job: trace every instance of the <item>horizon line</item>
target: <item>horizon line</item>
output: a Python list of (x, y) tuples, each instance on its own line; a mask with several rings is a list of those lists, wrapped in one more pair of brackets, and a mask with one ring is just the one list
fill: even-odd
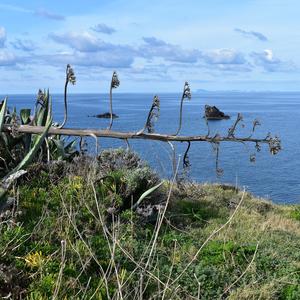
[[(197, 90), (192, 90), (192, 94), (198, 94), (206, 92), (211, 93), (223, 92), (226, 93), (300, 93), (300, 90), (213, 90), (199, 89)], [(127, 91), (121, 92), (116, 90), (114, 94), (154, 94), (152, 95), (161, 94), (181, 94), (181, 92), (171, 91), (164, 91), (153, 93), (155, 92), (147, 92), (137, 91), (133, 92)], [(38, 93), (22, 92), (10, 92), (8, 93), (0, 93), (1, 97), (11, 95), (34, 95)], [(107, 94), (110, 92), (98, 92), (94, 91), (96, 92), (68, 92), (68, 95), (91, 94)], [(56, 95), (62, 95), (65, 93), (61, 92), (51, 92), (51, 94)]]

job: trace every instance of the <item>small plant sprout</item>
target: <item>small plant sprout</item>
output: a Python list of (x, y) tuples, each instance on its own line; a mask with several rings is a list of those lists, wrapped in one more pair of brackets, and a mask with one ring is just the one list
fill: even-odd
[(117, 71), (114, 71), (112, 76), (110, 88), (110, 123), (108, 129), (109, 131), (112, 127), (113, 123), (113, 115), (112, 98), (112, 90), (115, 88), (119, 87), (120, 83), (119, 78), (118, 80), (118, 76), (116, 72)]
[(174, 134), (175, 136), (178, 135), (181, 129), (182, 125), (182, 117), (183, 107), (183, 103), (184, 99), (191, 99), (191, 94), (190, 87), (188, 82), (185, 82), (183, 92), (181, 99), (180, 112), (179, 121), (179, 125), (176, 133)]
[(159, 117), (160, 109), (160, 100), (158, 96), (154, 96), (151, 108), (150, 108), (146, 122), (144, 126), (141, 130), (136, 133), (138, 134), (142, 134), (146, 129), (148, 132), (149, 133), (154, 133), (154, 122), (156, 122)]
[(75, 85), (76, 81), (76, 79), (74, 71), (72, 67), (68, 64), (66, 68), (66, 76), (64, 92), (64, 118), (63, 122), (59, 127), (59, 128), (63, 128), (67, 121), (68, 114), (67, 99), (67, 92), (68, 84), (70, 83), (73, 85)]

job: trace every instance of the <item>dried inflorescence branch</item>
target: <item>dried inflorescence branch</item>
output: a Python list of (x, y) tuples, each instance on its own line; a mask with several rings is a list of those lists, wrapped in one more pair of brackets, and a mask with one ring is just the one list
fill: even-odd
[(76, 81), (76, 77), (73, 69), (68, 63), (66, 70), (66, 79), (67, 83), (72, 83), (70, 84), (75, 85)]
[(276, 135), (274, 138), (270, 137), (269, 140), (268, 144), (269, 144), (270, 153), (273, 155), (275, 155), (282, 149), (281, 146), (281, 141)]
[(59, 128), (63, 128), (65, 125), (67, 121), (68, 114), (67, 97), (67, 92), (68, 84), (70, 83), (73, 85), (75, 85), (76, 81), (76, 77), (73, 69), (70, 65), (69, 63), (66, 68), (66, 76), (64, 92), (64, 118), (63, 122), (59, 127)]
[(224, 171), (221, 167), (220, 169), (219, 162), (219, 157), (220, 147), (220, 143), (218, 142), (212, 142), (211, 144), (214, 151), (216, 155), (215, 160), (215, 168), (217, 177), (221, 177), (223, 175)]
[(153, 102), (150, 110), (148, 116), (146, 124), (146, 127), (148, 131), (148, 133), (153, 133), (154, 131), (154, 122), (156, 122), (159, 117), (160, 109), (160, 101), (158, 97), (159, 96), (155, 96), (153, 100)]
[(112, 77), (111, 84), (111, 88), (115, 88), (119, 87), (120, 83), (119, 78), (118, 80), (118, 76), (116, 72), (117, 71), (114, 71)]
[(257, 126), (261, 126), (261, 124), (259, 120), (257, 119), (256, 118), (253, 122), (252, 132), (250, 136), (251, 137), (255, 131), (255, 130)]
[(190, 149), (191, 143), (190, 141), (186, 142), (188, 143), (188, 145), (183, 157), (183, 166), (184, 170), (186, 170), (190, 168), (191, 166), (189, 158), (188, 153)]
[(238, 124), (242, 121), (243, 121), (243, 117), (242, 114), (238, 113), (237, 119), (236, 120), (232, 127), (229, 128), (228, 133), (228, 137), (234, 137), (235, 135), (236, 128)]
[(191, 99), (191, 92), (190, 87), (188, 82), (185, 82), (183, 92), (181, 99), (180, 110), (179, 121), (179, 125), (177, 130), (175, 134), (174, 134), (175, 136), (178, 135), (181, 129), (182, 125), (182, 117), (183, 107), (183, 103), (184, 99)]
[(118, 76), (116, 72), (117, 71), (114, 71), (112, 76), (110, 88), (110, 123), (108, 129), (109, 131), (112, 127), (113, 123), (113, 113), (112, 96), (112, 90), (118, 87), (119, 87), (120, 83)]
[(138, 134), (142, 134), (146, 129), (148, 132), (149, 133), (154, 133), (154, 122), (156, 122), (158, 120), (160, 111), (160, 98), (159, 100), (158, 96), (154, 96), (151, 108), (150, 108), (146, 122), (144, 126), (141, 130), (136, 133)]

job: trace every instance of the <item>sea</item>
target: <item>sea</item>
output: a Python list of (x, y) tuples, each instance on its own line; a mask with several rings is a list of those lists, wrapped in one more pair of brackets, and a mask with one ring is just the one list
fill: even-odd
[[(230, 120), (210, 121), (208, 125), (212, 136), (216, 134), (227, 135), (229, 129), (235, 121), (239, 112), (243, 117), (243, 122), (239, 123), (235, 134), (238, 138), (251, 136), (254, 120), (258, 120), (261, 125), (256, 127), (253, 137), (264, 138), (269, 134), (278, 136), (282, 142), (282, 150), (276, 155), (271, 155), (268, 145), (262, 145), (261, 151), (257, 152), (254, 144), (225, 142), (220, 144), (219, 151), (218, 168), (223, 170), (222, 176), (216, 170), (216, 148), (208, 142), (195, 142), (191, 144), (189, 155), (190, 168), (183, 169), (183, 157), (188, 143), (174, 143), (176, 161), (179, 167), (179, 175), (186, 180), (211, 183), (224, 183), (233, 185), (243, 188), (257, 196), (266, 198), (281, 204), (300, 204), (300, 92), (214, 92), (200, 91), (193, 94), (191, 100), (184, 99), (183, 114), (183, 122), (180, 134), (185, 135), (206, 135), (208, 130), (204, 117), (204, 108), (206, 104), (216, 106), (225, 113), (231, 116)], [(66, 127), (79, 128), (105, 129), (109, 124), (109, 119), (99, 119), (91, 116), (109, 111), (109, 94), (69, 94), (69, 117)], [(113, 123), (113, 130), (122, 131), (137, 131), (144, 127), (154, 94), (134, 93), (116, 93), (113, 97), (113, 112), (119, 116)], [(171, 178), (173, 173), (173, 151), (168, 143), (155, 141), (131, 140), (128, 145), (153, 167), (162, 178)], [(154, 126), (156, 133), (172, 134), (176, 132), (178, 127), (181, 93), (163, 93), (158, 95), (160, 100), (160, 114)], [(36, 95), (7, 95), (9, 107), (24, 108), (33, 108), (35, 103)], [(53, 94), (53, 107), (54, 121), (62, 122), (64, 113), (63, 104), (63, 94)], [(98, 150), (115, 147), (129, 147), (124, 141), (108, 138), (98, 138)], [(89, 153), (96, 155), (96, 141), (92, 138), (87, 138)], [(249, 160), (255, 154), (255, 163)]]

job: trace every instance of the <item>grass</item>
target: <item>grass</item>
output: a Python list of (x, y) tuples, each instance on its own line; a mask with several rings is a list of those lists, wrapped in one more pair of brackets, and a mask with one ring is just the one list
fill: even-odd
[(171, 190), (171, 182), (166, 182), (146, 199), (137, 210), (130, 209), (144, 191), (158, 183), (159, 179), (151, 169), (133, 154), (122, 150), (104, 151), (97, 160), (82, 157), (71, 163), (64, 162), (32, 166), (25, 177), (18, 184), (11, 193), (17, 200), (18, 206), (0, 215), (0, 297), (11, 295), (11, 299), (300, 299), (300, 206), (280, 206), (227, 186), (190, 183), (174, 184)]

